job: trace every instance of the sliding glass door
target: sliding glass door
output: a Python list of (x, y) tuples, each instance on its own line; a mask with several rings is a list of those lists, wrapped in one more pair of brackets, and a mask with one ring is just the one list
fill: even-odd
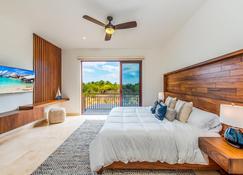
[(142, 61), (101, 61), (87, 61), (82, 63), (81, 82), (82, 91), (81, 92), (81, 105), (82, 113), (87, 114), (109, 114), (110, 110), (115, 107), (122, 106), (142, 106), (142, 96), (141, 91), (142, 83), (141, 79), (142, 65)]
[(121, 74), (120, 83), (120, 102), (121, 106), (141, 106), (142, 104), (142, 96), (141, 92), (142, 82), (142, 77), (141, 73), (142, 71), (142, 66), (141, 61), (123, 61), (121, 62), (120, 63), (120, 76)]

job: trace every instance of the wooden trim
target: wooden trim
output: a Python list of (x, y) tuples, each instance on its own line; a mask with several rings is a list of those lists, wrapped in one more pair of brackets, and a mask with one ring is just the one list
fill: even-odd
[(80, 116), (82, 114), (78, 113), (66, 113), (67, 117), (68, 117), (71, 116), (69, 117), (76, 116)]
[(86, 62), (90, 62), (109, 61), (119, 62), (120, 61), (130, 61), (128, 60), (135, 61), (140, 61), (144, 60), (144, 56), (106, 56), (108, 57), (104, 56), (101, 57), (97, 56), (80, 56), (79, 55), (78, 60)]
[(123, 74), (122, 67), (122, 63), (120, 60), (120, 105), (121, 107), (123, 103), (122, 96), (123, 91), (122, 90), (122, 72)]
[(113, 162), (112, 164), (102, 168), (98, 170), (97, 171), (98, 174), (102, 174), (103, 171), (107, 169), (114, 170), (156, 170), (219, 170), (221, 169), (215, 162), (210, 159), (209, 158), (209, 163), (208, 165), (192, 164), (172, 164), (157, 162), (131, 162), (127, 163), (119, 162)]
[(81, 60), (80, 63), (80, 76), (81, 80), (80, 87), (80, 96), (81, 108), (82, 109), (80, 110), (82, 115), (84, 112), (85, 101), (83, 100), (85, 99), (83, 93), (83, 62), (85, 62)]
[(143, 101), (142, 98), (143, 100), (142, 86), (143, 82), (142, 84), (142, 72), (143, 74), (142, 67), (142, 61), (140, 61), (139, 66), (140, 68), (139, 77), (140, 75), (139, 79), (140, 83), (139, 84), (140, 88), (139, 86), (140, 90), (139, 88), (140, 93), (139, 91), (140, 95), (139, 99), (140, 97), (139, 101), (140, 99), (139, 104), (141, 107), (143, 105)]

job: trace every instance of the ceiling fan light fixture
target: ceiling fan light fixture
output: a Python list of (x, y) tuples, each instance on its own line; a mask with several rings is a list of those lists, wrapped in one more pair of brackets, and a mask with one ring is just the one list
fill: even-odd
[(112, 35), (115, 31), (113, 27), (107, 27), (105, 30), (106, 33), (110, 35)]
[(103, 27), (105, 28), (105, 33), (106, 33), (105, 37), (105, 41), (109, 41), (111, 39), (112, 35), (115, 31), (115, 30), (128, 29), (137, 27), (137, 22), (135, 21), (133, 21), (122, 23), (115, 25), (112, 24), (113, 18), (112, 16), (108, 16), (107, 18), (108, 22), (108, 24), (103, 23), (98, 20), (87, 15), (84, 15), (83, 18), (93, 23)]

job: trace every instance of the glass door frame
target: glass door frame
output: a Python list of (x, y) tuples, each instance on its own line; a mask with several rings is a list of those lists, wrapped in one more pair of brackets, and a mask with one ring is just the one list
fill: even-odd
[(122, 72), (123, 74), (122, 69), (122, 64), (127, 64), (125, 63), (132, 64), (139, 64), (139, 106), (142, 106), (142, 60), (133, 60), (129, 61), (120, 61), (120, 103), (121, 107), (123, 103), (122, 102), (122, 94), (123, 96), (122, 89)]

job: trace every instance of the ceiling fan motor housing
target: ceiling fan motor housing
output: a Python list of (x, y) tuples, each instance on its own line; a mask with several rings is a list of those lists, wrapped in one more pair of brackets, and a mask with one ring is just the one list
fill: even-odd
[(110, 23), (113, 19), (113, 17), (112, 16), (108, 16), (107, 19)]

